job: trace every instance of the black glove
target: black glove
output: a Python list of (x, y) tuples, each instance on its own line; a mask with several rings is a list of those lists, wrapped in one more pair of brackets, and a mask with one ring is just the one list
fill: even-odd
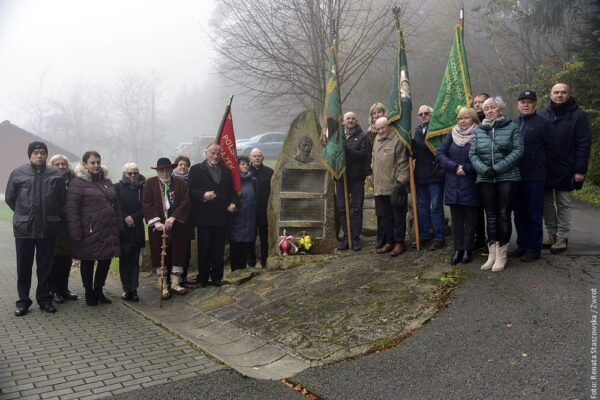
[(485, 176), (491, 179), (494, 179), (496, 176), (496, 171), (492, 168), (486, 169)]

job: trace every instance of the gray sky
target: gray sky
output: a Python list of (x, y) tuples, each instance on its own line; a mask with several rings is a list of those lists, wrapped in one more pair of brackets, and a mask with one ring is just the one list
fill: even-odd
[(101, 83), (109, 80), (121, 69), (133, 69), (143, 71), (155, 72), (162, 78), (163, 100), (168, 104), (183, 86), (199, 85), (211, 77), (210, 66), (208, 59), (210, 50), (206, 36), (208, 22), (215, 0), (0, 0), (0, 121), (8, 119), (18, 124), (22, 117), (18, 106), (19, 100), (30, 93), (38, 93), (42, 81), (43, 96), (60, 96), (61, 88), (70, 81)]

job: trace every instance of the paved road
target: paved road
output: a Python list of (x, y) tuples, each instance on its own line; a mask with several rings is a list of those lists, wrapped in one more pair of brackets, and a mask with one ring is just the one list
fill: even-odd
[[(27, 316), (18, 318), (14, 316), (16, 289), (15, 249), (10, 224), (0, 220), (0, 335), (0, 399), (26, 398), (99, 398), (164, 383), (192, 378), (201, 383), (204, 375), (224, 368), (178, 338), (166, 332), (116, 300), (110, 305), (87, 307), (83, 300), (58, 305), (58, 312), (52, 315), (42, 312), (35, 303)], [(81, 280), (78, 273), (72, 273), (71, 288), (82, 294)]]
[(557, 256), (545, 252), (541, 261), (530, 264), (512, 262), (503, 273), (481, 272), (475, 264), (468, 266), (469, 277), (457, 292), (454, 304), (395, 349), (343, 363), (311, 369), (293, 378), (328, 399), (555, 399), (592, 399), (592, 324), (597, 308), (596, 298), (600, 280), (600, 237), (597, 226), (600, 222), (600, 209), (577, 202), (569, 254)]

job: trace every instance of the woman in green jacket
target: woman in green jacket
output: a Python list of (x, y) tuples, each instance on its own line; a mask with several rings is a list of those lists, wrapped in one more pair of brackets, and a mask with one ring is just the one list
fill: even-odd
[(506, 104), (501, 97), (490, 97), (484, 102), (483, 109), (485, 118), (475, 132), (469, 155), (472, 165), (477, 173), (477, 184), (479, 188), (481, 199), (485, 210), (489, 245), (489, 254), (487, 262), (481, 266), (482, 270), (490, 269), (494, 272), (502, 271), (506, 265), (508, 244), (511, 233), (511, 205), (513, 198), (516, 193), (517, 183), (521, 179), (518, 167), (518, 163), (524, 152), (524, 148), (522, 136), (517, 125), (504, 115)]

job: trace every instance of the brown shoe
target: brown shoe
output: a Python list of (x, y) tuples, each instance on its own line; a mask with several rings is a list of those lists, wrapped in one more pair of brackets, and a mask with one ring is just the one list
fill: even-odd
[(377, 255), (378, 254), (382, 254), (387, 253), (393, 250), (394, 246), (388, 243), (387, 243), (381, 248), (376, 250)]
[(398, 256), (402, 254), (406, 251), (406, 246), (404, 245), (405, 244), (397, 243), (391, 253), (391, 256), (394, 257)]
[(433, 240), (431, 244), (428, 248), (430, 251), (442, 249), (445, 245), (445, 241), (441, 240)]

